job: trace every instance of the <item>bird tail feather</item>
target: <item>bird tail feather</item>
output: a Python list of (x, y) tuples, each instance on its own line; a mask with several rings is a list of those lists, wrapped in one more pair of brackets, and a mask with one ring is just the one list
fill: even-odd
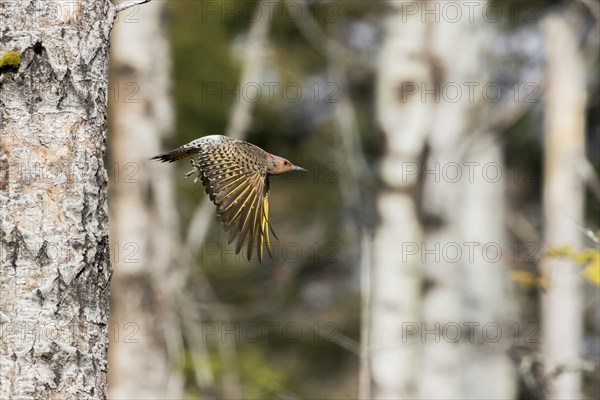
[(182, 159), (191, 155), (199, 152), (198, 148), (182, 146), (180, 147), (168, 152), (160, 154), (149, 159), (152, 160), (158, 160), (162, 162), (174, 162)]

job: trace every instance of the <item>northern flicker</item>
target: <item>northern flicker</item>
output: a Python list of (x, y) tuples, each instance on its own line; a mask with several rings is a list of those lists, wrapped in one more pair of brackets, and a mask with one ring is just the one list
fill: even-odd
[(216, 205), (219, 218), (224, 226), (225, 231), (229, 232), (228, 243), (231, 243), (237, 236), (236, 255), (247, 242), (247, 257), (249, 261), (255, 248), (260, 262), (262, 259), (264, 246), (272, 259), (269, 230), (275, 235), (269, 221), (269, 176), (280, 174), (290, 171), (306, 171), (305, 169), (294, 165), (288, 160), (270, 153), (250, 143), (221, 135), (211, 135), (202, 137), (166, 153), (150, 158), (166, 162), (173, 162), (189, 156), (199, 155), (192, 158), (191, 163), (194, 169), (186, 174), (186, 177), (195, 173), (199, 174), (194, 181), (200, 179), (212, 202)]

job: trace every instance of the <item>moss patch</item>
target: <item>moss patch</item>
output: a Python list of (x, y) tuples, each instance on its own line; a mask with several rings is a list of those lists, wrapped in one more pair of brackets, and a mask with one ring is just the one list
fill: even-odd
[(6, 72), (13, 71), (13, 72), (18, 70), (21, 64), (21, 58), (19, 53), (12, 51), (3, 55), (0, 59), (0, 74)]

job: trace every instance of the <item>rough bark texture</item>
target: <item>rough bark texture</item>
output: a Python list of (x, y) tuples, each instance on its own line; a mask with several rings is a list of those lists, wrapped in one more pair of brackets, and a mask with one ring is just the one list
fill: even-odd
[(107, 176), (103, 161), (107, 126), (106, 111), (109, 34), (114, 18), (114, 10), (108, 1), (84, 2), (25, 1), (19, 2), (2, 1), (0, 5), (0, 54), (12, 50), (21, 53), (22, 63), (18, 72), (0, 74), (0, 337), (0, 399), (42, 398), (53, 399), (106, 398), (109, 293), (110, 275), (106, 194)]
[[(542, 24), (546, 42), (547, 73), (546, 78), (545, 110), (544, 183), (543, 196), (545, 227), (544, 237), (546, 250), (569, 246), (576, 250), (581, 248), (581, 236), (577, 223), (583, 219), (583, 191), (582, 178), (578, 171), (584, 155), (585, 105), (586, 101), (585, 70), (575, 34), (565, 17), (553, 15), (547, 18)], [(547, 257), (542, 262), (543, 275), (549, 280), (549, 286), (542, 298), (542, 331), (543, 337), (542, 348), (545, 359), (545, 369), (548, 379), (549, 398), (566, 399), (582, 399), (581, 388), (580, 355), (583, 331), (583, 309), (582, 282), (577, 264), (573, 260)]]
[(110, 397), (117, 399), (142, 398), (181, 398), (183, 389), (183, 376), (175, 364), (183, 354), (180, 324), (178, 320), (175, 304), (184, 290), (184, 284), (176, 260), (180, 253), (179, 221), (173, 184), (178, 179), (173, 175), (176, 170), (147, 159), (167, 148), (166, 138), (173, 133), (173, 113), (170, 96), (170, 55), (166, 22), (166, 2), (155, 1), (128, 12), (117, 22), (112, 38), (111, 63), (112, 69), (109, 100), (111, 107), (111, 143), (110, 182), (111, 242), (114, 267), (110, 329), (110, 372), (109, 379)]

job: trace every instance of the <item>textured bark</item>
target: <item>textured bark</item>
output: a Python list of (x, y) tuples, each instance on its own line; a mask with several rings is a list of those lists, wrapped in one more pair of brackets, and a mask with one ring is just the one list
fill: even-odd
[[(545, 112), (544, 180), (543, 199), (545, 226), (544, 237), (546, 250), (569, 246), (576, 250), (581, 249), (581, 236), (577, 223), (583, 217), (583, 191), (582, 178), (578, 171), (584, 156), (584, 132), (585, 126), (586, 80), (584, 64), (578, 48), (576, 35), (564, 17), (554, 15), (547, 18), (542, 24), (546, 42), (547, 71), (546, 75)], [(580, 272), (574, 260), (546, 257), (542, 263), (542, 272), (549, 282), (549, 287), (542, 297), (542, 349), (545, 360), (545, 369), (548, 379), (549, 398), (566, 399), (582, 398), (581, 387), (580, 356), (583, 331), (583, 302)]]
[(107, 125), (106, 112), (108, 53), (108, 37), (116, 13), (108, 1), (84, 2), (14, 2), (2, 1), (0, 5), (0, 52), (12, 50), (21, 53), (22, 63), (18, 72), (0, 75), (0, 334), (0, 399), (42, 398), (46, 399), (89, 398), (106, 398), (109, 292), (111, 272), (109, 262), (106, 196), (107, 175), (103, 162)]
[(110, 97), (111, 113), (111, 147), (110, 184), (111, 240), (114, 268), (110, 330), (109, 394), (111, 398), (121, 399), (136, 398), (181, 398), (183, 390), (183, 375), (174, 365), (182, 355), (181, 332), (175, 305), (186, 286), (176, 260), (181, 252), (179, 222), (173, 184), (177, 179), (174, 175), (175, 169), (147, 160), (150, 156), (160, 153), (165, 147), (166, 139), (175, 132), (170, 94), (170, 55), (166, 22), (166, 2), (156, 1), (140, 7), (131, 17), (119, 19), (112, 37)]

